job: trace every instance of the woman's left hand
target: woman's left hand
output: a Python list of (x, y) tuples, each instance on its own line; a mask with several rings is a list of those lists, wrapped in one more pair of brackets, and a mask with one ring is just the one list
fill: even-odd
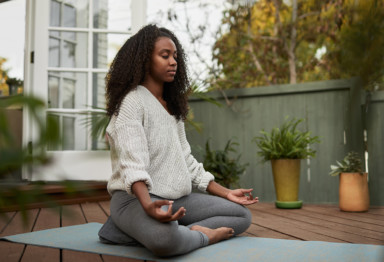
[(243, 205), (248, 205), (253, 204), (258, 202), (258, 197), (253, 197), (252, 194), (252, 190), (254, 189), (236, 189), (234, 190), (230, 190), (228, 194), (227, 195), (227, 199), (233, 202)]

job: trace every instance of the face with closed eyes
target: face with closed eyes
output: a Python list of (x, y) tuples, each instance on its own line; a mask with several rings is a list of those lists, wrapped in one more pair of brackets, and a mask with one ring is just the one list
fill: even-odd
[(159, 37), (155, 43), (154, 49), (152, 54), (149, 73), (149, 77), (157, 83), (162, 84), (165, 82), (172, 82), (175, 78), (177, 67), (177, 52), (176, 47), (174, 43), (170, 38), (166, 37)]

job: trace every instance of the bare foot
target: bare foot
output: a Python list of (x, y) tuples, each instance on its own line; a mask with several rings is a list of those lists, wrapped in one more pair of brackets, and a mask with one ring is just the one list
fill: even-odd
[(207, 235), (209, 239), (209, 244), (213, 244), (225, 239), (229, 239), (230, 237), (234, 235), (234, 230), (231, 228), (225, 227), (221, 227), (216, 229), (212, 229), (205, 227), (197, 225), (195, 225), (191, 227), (191, 230), (193, 230), (201, 232)]

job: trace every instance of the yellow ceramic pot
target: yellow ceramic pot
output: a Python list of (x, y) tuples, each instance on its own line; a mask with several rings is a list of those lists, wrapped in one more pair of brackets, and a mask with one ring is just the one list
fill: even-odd
[(367, 181), (368, 174), (366, 173), (360, 174), (362, 173), (341, 173), (339, 176), (339, 204), (340, 210), (344, 211), (355, 212), (363, 212), (369, 210), (369, 200), (368, 179)]
[(300, 177), (300, 159), (279, 159), (275, 160), (271, 160), (272, 169), (277, 200), (275, 205), (280, 208), (300, 208), (303, 202), (298, 200), (299, 187)]

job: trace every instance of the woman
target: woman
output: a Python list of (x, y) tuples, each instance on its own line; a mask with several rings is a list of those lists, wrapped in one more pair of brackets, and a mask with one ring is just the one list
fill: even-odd
[[(257, 203), (258, 199), (252, 197), (251, 189), (228, 190), (215, 182), (213, 175), (205, 171), (203, 167), (191, 154), (191, 150), (185, 135), (184, 124), (188, 111), (187, 98), (189, 87), (184, 51), (176, 37), (168, 30), (151, 24), (143, 28), (123, 45), (116, 56), (106, 77), (107, 114), (111, 117), (107, 130), (110, 145), (113, 174), (108, 182), (108, 190), (111, 195), (111, 216), (98, 234), (103, 242), (122, 244), (142, 244), (156, 255), (163, 256), (180, 255), (201, 247), (218, 242), (244, 232), (251, 224), (251, 213), (243, 205)], [(192, 193), (192, 187), (211, 194)]]

